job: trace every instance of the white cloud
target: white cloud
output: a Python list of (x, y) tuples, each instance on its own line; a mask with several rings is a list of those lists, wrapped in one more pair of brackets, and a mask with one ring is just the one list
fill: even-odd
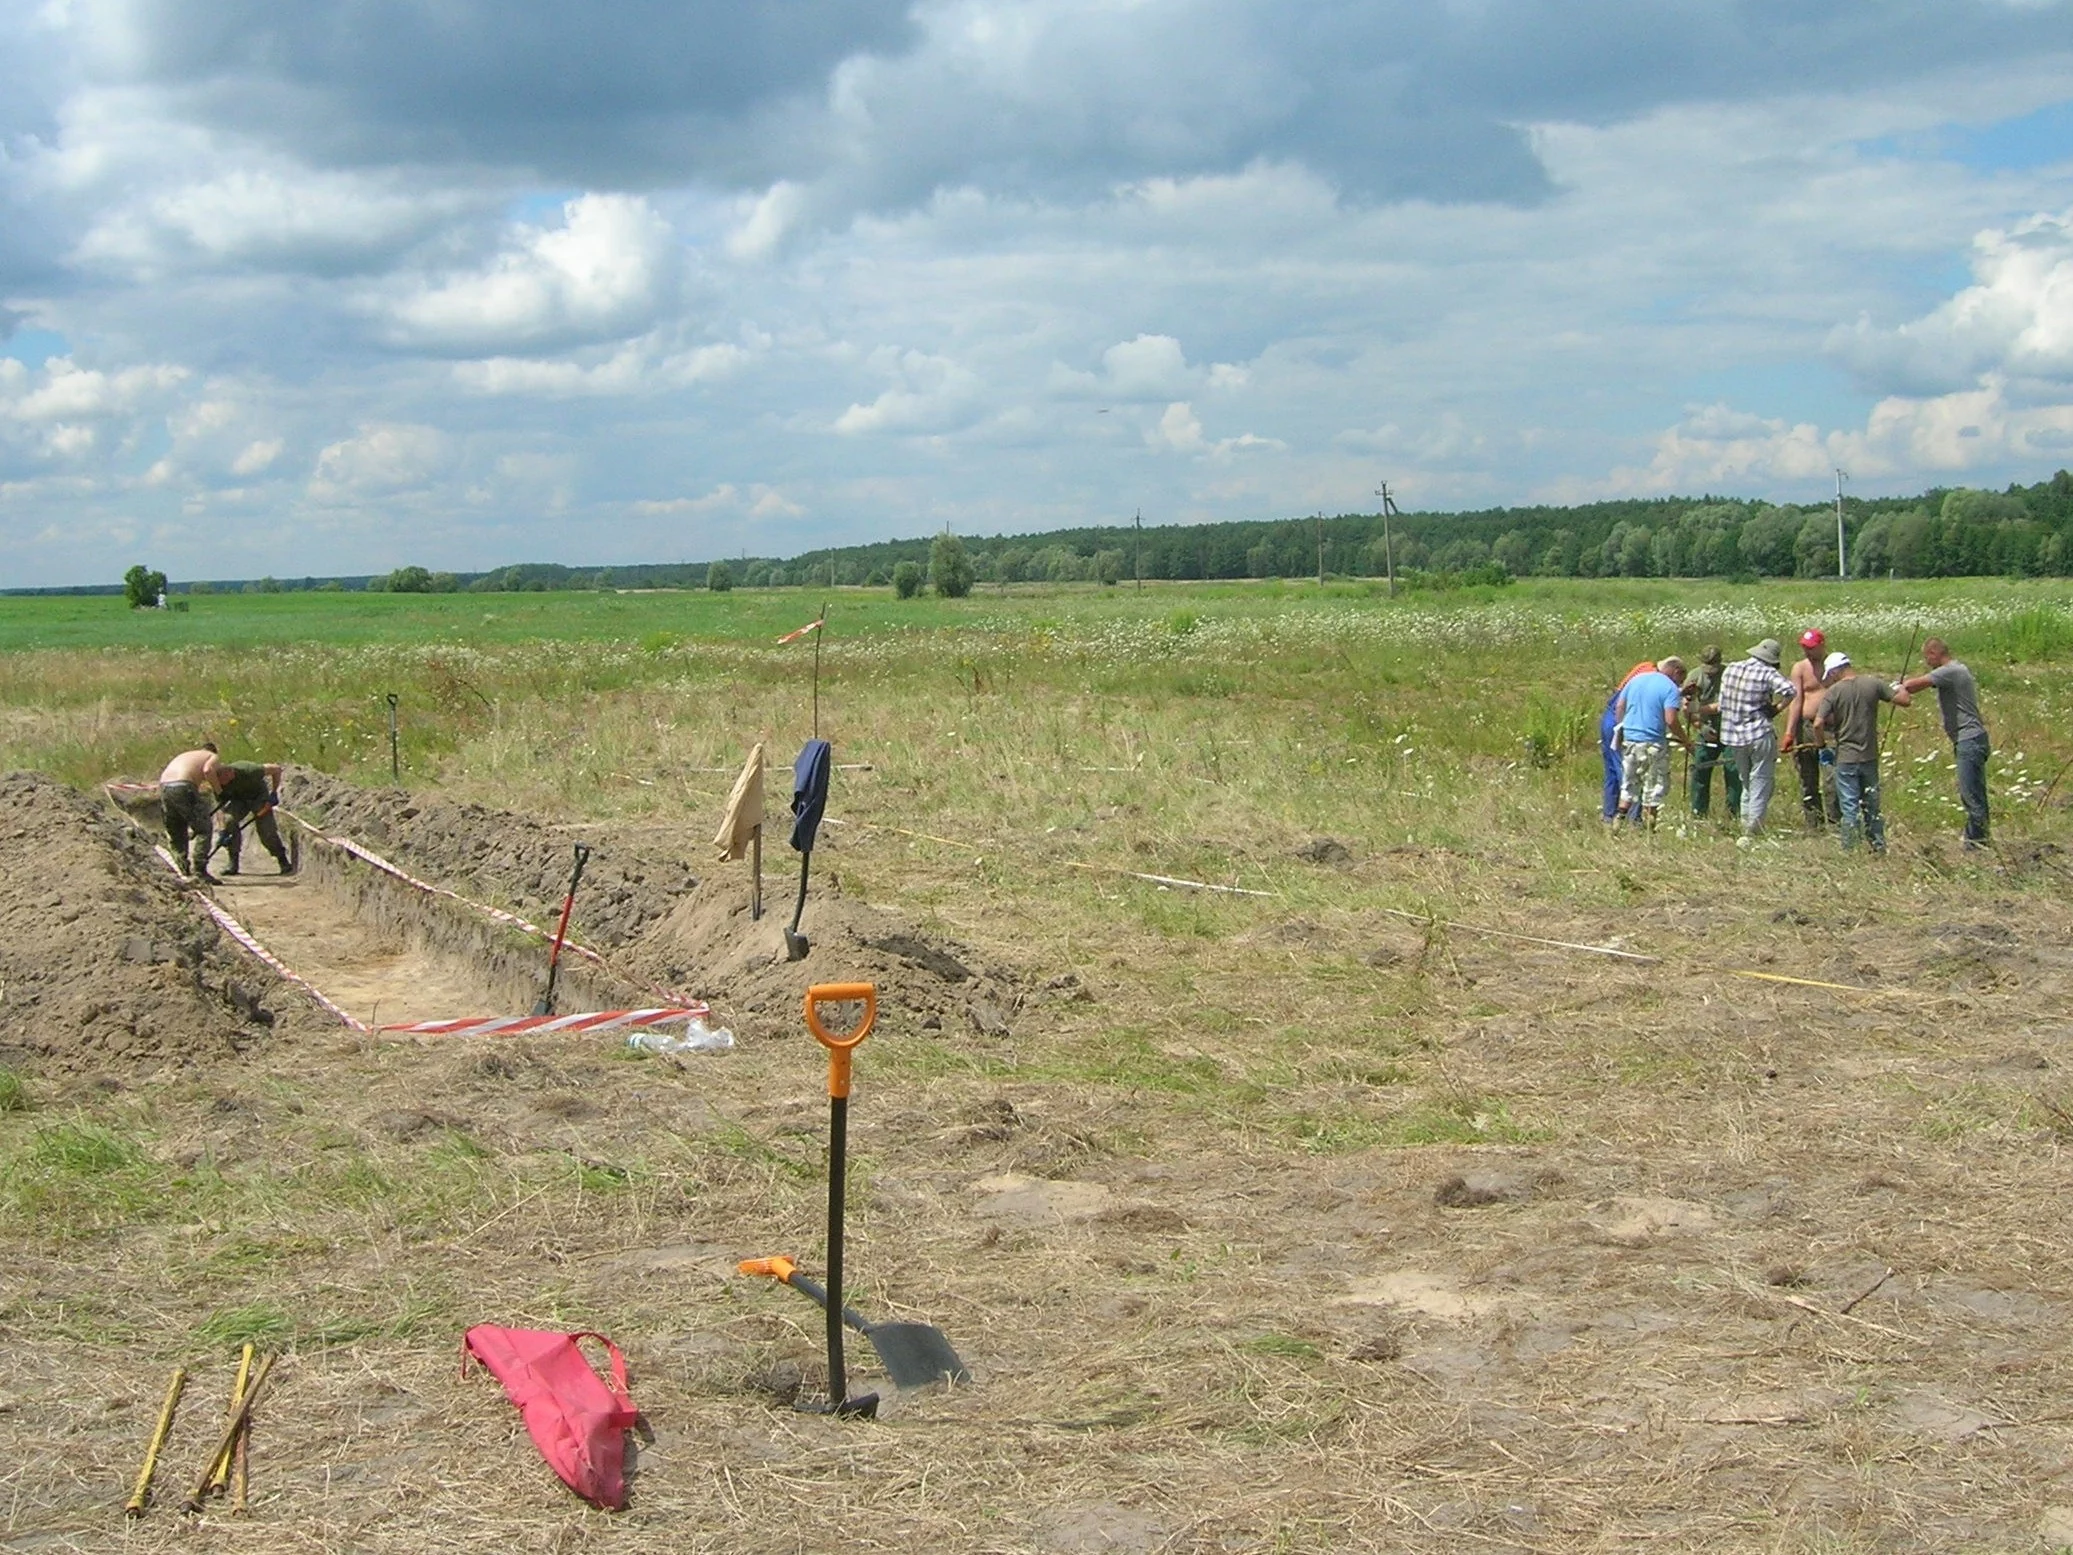
[(809, 214), (809, 203), (805, 190), (796, 182), (780, 179), (750, 203), (747, 214), (725, 239), (725, 249), (730, 257), (742, 262), (756, 262), (768, 259)]
[(1897, 386), (1947, 388), (1991, 371), (2073, 387), (2073, 210), (2062, 214), (2037, 214), (2011, 227), (1984, 230), (1974, 238), (1972, 266), (1976, 280), (1923, 318), (1891, 330), (1876, 329), (1866, 317), (1830, 336), (1830, 349), (1868, 379)]
[(191, 376), (186, 368), (168, 364), (152, 364), (109, 370), (80, 367), (71, 357), (53, 357), (35, 370), (12, 358), (0, 358), (0, 477), (53, 462), (112, 479), (155, 424), (161, 424), (180, 386)]
[(307, 488), (310, 497), (323, 504), (337, 504), (422, 486), (444, 470), (449, 460), (448, 439), (434, 427), (408, 424), (379, 424), (362, 427), (353, 437), (332, 443), (320, 452)]
[(1202, 424), (1189, 403), (1177, 402), (1168, 405), (1157, 424), (1145, 432), (1145, 439), (1149, 446), (1179, 452), (1198, 452), (1204, 447)]
[(382, 302), (391, 338), (398, 344), (430, 351), (489, 354), (620, 338), (646, 331), (672, 297), (678, 269), (676, 242), (670, 226), (641, 196), (587, 193), (567, 202), (559, 228), (517, 227), (504, 251), (483, 267), (418, 281)]
[(868, 404), (854, 402), (834, 421), (833, 430), (846, 436), (886, 433), (912, 434), (944, 432), (969, 423), (981, 386), (974, 373), (945, 358), (916, 351), (881, 351), (874, 353), (871, 364), (896, 382)]
[(451, 196), (408, 194), (385, 189), (359, 176), (292, 167), (240, 167), (138, 202), (108, 207), (82, 238), (74, 255), (84, 265), (126, 267), (147, 278), (186, 264), (282, 266), (288, 269), (348, 270), (386, 257), (455, 213), (464, 203)]
[(805, 516), (807, 509), (772, 486), (756, 482), (743, 489), (732, 483), (722, 483), (703, 496), (639, 500), (628, 504), (628, 512), (641, 517), (676, 517), (743, 516), (754, 518), (793, 518)]
[[(148, 403), (158, 401), (190, 376), (186, 368), (162, 363), (107, 371), (79, 367), (70, 357), (60, 357), (45, 362), (41, 383), (33, 386), (35, 375), (8, 358), (12, 373), (0, 372), (0, 413), (24, 422), (49, 423), (107, 419), (133, 413)], [(19, 393), (8, 391), (19, 384)]]
[(1205, 438), (1202, 424), (1189, 402), (1175, 402), (1167, 406), (1157, 424), (1145, 430), (1144, 438), (1147, 445), (1157, 450), (1202, 456), (1217, 462), (1226, 461), (1236, 454), (1257, 451), (1286, 452), (1289, 445), (1281, 440), (1247, 432), (1234, 437), (1211, 441)]
[(284, 441), (278, 437), (250, 442), (235, 458), (230, 466), (232, 473), (242, 477), (248, 477), (265, 471), (278, 459), (285, 446)]
[(1579, 484), (1550, 488), (1567, 500), (1591, 494), (1746, 489), (1830, 479), (1838, 467), (1859, 481), (1899, 477), (1928, 480), (2000, 468), (2012, 460), (2050, 458), (2073, 443), (2073, 404), (2011, 405), (2001, 379), (1991, 376), (1978, 388), (1925, 398), (1887, 397), (1872, 407), (1862, 428), (1823, 429), (1817, 425), (1738, 412), (1720, 404), (1695, 408), (1683, 422), (1659, 435), (1649, 465), (1617, 469), (1603, 485)]
[(1249, 375), (1243, 367), (1227, 363), (1216, 363), (1206, 370), (1189, 365), (1179, 340), (1169, 335), (1140, 334), (1133, 338), (1103, 350), (1099, 372), (1077, 371), (1054, 362), (1049, 385), (1056, 394), (1110, 401), (1118, 404), (1166, 401), (1206, 386), (1225, 391), (1244, 387)]
[(625, 344), (600, 361), (589, 363), (562, 358), (544, 359), (504, 356), (454, 364), (454, 379), (472, 392), (487, 395), (531, 395), (548, 398), (619, 395), (687, 387), (727, 378), (751, 361), (751, 351), (728, 341), (661, 355), (653, 338)]

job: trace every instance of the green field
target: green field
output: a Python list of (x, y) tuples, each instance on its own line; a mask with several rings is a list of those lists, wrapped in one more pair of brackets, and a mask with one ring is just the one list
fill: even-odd
[[(914, 772), (929, 815), (983, 830), (1081, 807), (1112, 785), (1189, 833), (1209, 789), (1256, 796), (1292, 826), (1323, 821), (1377, 791), (1419, 799), (1418, 824), (1457, 836), (1492, 825), (1486, 802), (1585, 805), (1599, 781), (1594, 722), (1608, 688), (1634, 659), (1720, 642), (1732, 659), (1752, 640), (1818, 621), (1865, 666), (1893, 674), (1921, 633), (1947, 635), (1978, 672), (1994, 732), (2005, 822), (2020, 829), (2073, 748), (2051, 666), (2073, 653), (2073, 593), (2056, 584), (1724, 585), (1596, 581), (1386, 597), (1378, 583), (1019, 587), (960, 600), (896, 601), (884, 590), (200, 597), (188, 613), (132, 612), (113, 599), (0, 600), (5, 764), (84, 782), (153, 775), (168, 752), (213, 737), (230, 756), (293, 761), (375, 782), (388, 776), (386, 693), (400, 699), (401, 755), (408, 779), (592, 815), (665, 810), (656, 777), (729, 763), (755, 737), (789, 748), (810, 723), (812, 641), (774, 642), (829, 603), (822, 686), (824, 730), (851, 756)], [(1946, 751), (1932, 709), (1895, 720), (1887, 810), (1925, 827), (1947, 820)]]

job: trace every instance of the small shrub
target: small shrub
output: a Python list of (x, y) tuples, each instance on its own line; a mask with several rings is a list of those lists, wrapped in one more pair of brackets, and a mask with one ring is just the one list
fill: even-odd
[(158, 607), (164, 599), (168, 580), (163, 572), (148, 569), (141, 564), (130, 566), (124, 576), (125, 599), (131, 609)]
[(919, 593), (924, 575), (920, 564), (911, 560), (903, 560), (896, 565), (893, 571), (891, 582), (897, 597), (901, 599), (911, 599)]
[(706, 585), (709, 591), (720, 593), (731, 591), (734, 581), (731, 567), (723, 560), (712, 562), (708, 569)]
[(969, 595), (975, 575), (971, 559), (961, 539), (946, 531), (936, 537), (931, 546), (929, 574), (932, 585), (938, 596), (946, 598), (962, 598)]

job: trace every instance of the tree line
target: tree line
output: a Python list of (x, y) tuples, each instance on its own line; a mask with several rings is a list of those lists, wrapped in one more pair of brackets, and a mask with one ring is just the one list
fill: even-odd
[[(521, 592), (596, 589), (767, 587), (810, 584), (891, 586), (904, 597), (924, 588), (955, 595), (977, 583), (1178, 580), (1381, 575), (1390, 567), (1414, 585), (1504, 581), (1518, 577), (1832, 578), (1838, 572), (1836, 508), (1703, 496), (1393, 515), (1357, 514), (1146, 527), (1111, 525), (985, 538), (942, 535), (819, 549), (790, 558), (758, 557), (590, 568), (528, 562), (481, 573), (436, 572), (414, 565), (368, 578), (173, 585), (175, 593), (357, 589), (378, 592)], [(1844, 499), (1844, 543), (1851, 577), (2073, 576), (2073, 475), (2062, 469), (2048, 480), (1998, 491), (1936, 487), (1916, 497)]]
[[(1209, 579), (1382, 575), (1392, 563), (1400, 577), (1480, 581), (1516, 577), (1833, 577), (1838, 573), (1836, 509), (1832, 503), (1800, 506), (1706, 496), (1457, 512), (1404, 512), (1385, 523), (1378, 513), (1154, 527), (1109, 526), (964, 540), (974, 578), (981, 583)], [(1938, 488), (1913, 497), (1844, 500), (1842, 527), (1851, 577), (2073, 576), (2073, 475), (2061, 470), (2049, 480), (2000, 492)], [(887, 578), (902, 561), (926, 566), (930, 540), (905, 540), (816, 551), (769, 568), (789, 581), (872, 582)]]

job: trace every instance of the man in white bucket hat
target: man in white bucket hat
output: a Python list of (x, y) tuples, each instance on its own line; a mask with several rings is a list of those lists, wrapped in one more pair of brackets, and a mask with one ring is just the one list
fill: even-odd
[(1742, 829), (1745, 837), (1753, 837), (1763, 826), (1773, 791), (1779, 746), (1775, 723), (1778, 711), (1795, 697), (1795, 687), (1778, 669), (1782, 650), (1776, 639), (1767, 638), (1748, 649), (1748, 656), (1722, 670), (1719, 698), (1721, 742), (1740, 780), (1742, 795)]

